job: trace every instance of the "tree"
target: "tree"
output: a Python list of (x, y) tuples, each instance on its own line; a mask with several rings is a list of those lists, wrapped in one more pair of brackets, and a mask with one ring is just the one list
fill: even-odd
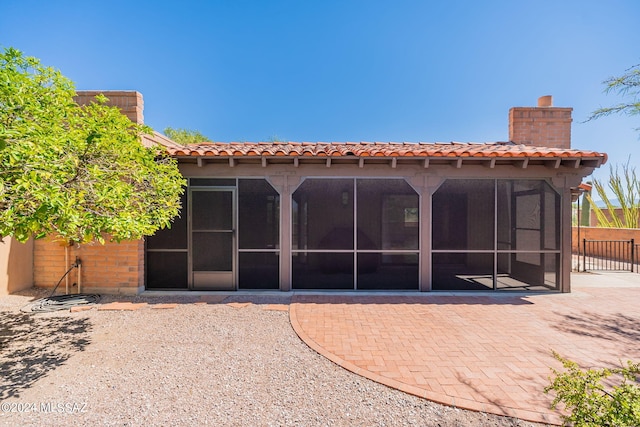
[(606, 210), (599, 207), (594, 203), (591, 194), (587, 193), (586, 197), (597, 218), (599, 226), (614, 228), (639, 228), (640, 222), (640, 181), (638, 181), (635, 168), (630, 166), (628, 162), (622, 166), (622, 176), (618, 170), (618, 164), (616, 167), (610, 166), (610, 174), (608, 182), (608, 186), (617, 200), (617, 203), (612, 202), (608, 195), (603, 182), (596, 180), (592, 181), (597, 193), (605, 204)]
[[(608, 107), (603, 107), (595, 110), (587, 120), (591, 120), (616, 113), (620, 113), (628, 115), (636, 115), (640, 114), (640, 63), (626, 70), (622, 76), (609, 78), (602, 83), (606, 85), (605, 93), (615, 92), (622, 96), (629, 98), (629, 102), (624, 102)], [(640, 128), (635, 129), (640, 131)]]
[(13, 47), (0, 52), (0, 237), (11, 236), (20, 241), (49, 235), (67, 242), (104, 241), (104, 234), (116, 241), (141, 238), (169, 225), (179, 211), (184, 182), (174, 159), (169, 158), (161, 147), (143, 147), (140, 135), (151, 132), (150, 128), (133, 123), (116, 108), (105, 105), (106, 99), (103, 95), (84, 108), (74, 102), (75, 89), (73, 83), (58, 71), (42, 65), (38, 59), (25, 56)]
[(285, 139), (281, 138), (277, 135), (273, 135), (268, 138), (268, 142), (287, 142)]
[(211, 141), (211, 139), (205, 136), (196, 130), (183, 129), (181, 128), (175, 129), (168, 127), (164, 129), (163, 133), (172, 140), (178, 143), (183, 144), (194, 144), (204, 142)]

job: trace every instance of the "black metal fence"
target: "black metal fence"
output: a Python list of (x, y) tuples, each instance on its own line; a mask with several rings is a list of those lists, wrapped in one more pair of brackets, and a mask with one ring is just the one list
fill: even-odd
[(640, 272), (638, 266), (639, 261), (638, 253), (639, 245), (635, 244), (634, 239), (626, 240), (591, 240), (583, 239), (582, 250), (582, 265), (583, 271), (621, 271)]

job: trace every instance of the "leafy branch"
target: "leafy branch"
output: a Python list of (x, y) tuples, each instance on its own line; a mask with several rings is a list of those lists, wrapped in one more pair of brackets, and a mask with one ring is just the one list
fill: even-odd
[(606, 210), (597, 206), (594, 202), (591, 195), (587, 192), (586, 196), (589, 201), (598, 221), (599, 226), (615, 228), (638, 228), (640, 224), (640, 181), (638, 181), (635, 167), (631, 167), (628, 160), (622, 167), (622, 175), (618, 170), (618, 165), (614, 167), (610, 165), (610, 175), (608, 181), (608, 187), (613, 193), (618, 201), (617, 205), (612, 202), (607, 193), (604, 183), (598, 180), (594, 180), (593, 183), (597, 193), (606, 206)]
[[(599, 108), (592, 113), (587, 120), (588, 121), (596, 119), (613, 114), (621, 113), (628, 115), (636, 115), (640, 114), (640, 63), (626, 70), (622, 76), (612, 77), (602, 82), (606, 85), (605, 93), (609, 93), (614, 92), (621, 96), (628, 97), (632, 100), (626, 102), (622, 102), (612, 106)], [(640, 128), (635, 129), (640, 131)]]
[(625, 427), (640, 426), (640, 363), (633, 363), (629, 361), (620, 368), (586, 369), (582, 370), (578, 364), (562, 357), (558, 353), (553, 352), (554, 357), (563, 364), (564, 371), (552, 370), (554, 377), (549, 385), (544, 389), (545, 393), (554, 392), (555, 396), (551, 408), (556, 410), (561, 403), (570, 413), (563, 416), (565, 425), (572, 425), (576, 427)]

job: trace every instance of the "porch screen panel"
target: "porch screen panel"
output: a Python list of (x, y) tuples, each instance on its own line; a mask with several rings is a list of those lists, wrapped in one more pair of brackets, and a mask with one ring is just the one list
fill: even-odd
[(193, 251), (192, 255), (193, 259), (193, 271), (232, 271), (233, 261), (233, 237), (231, 233), (193, 232)]
[(242, 289), (279, 289), (279, 254), (276, 252), (239, 252), (239, 287)]
[(512, 289), (541, 290), (558, 289), (560, 243), (560, 196), (545, 180), (461, 180), (451, 179), (444, 182), (432, 197), (433, 222), (432, 263), (432, 289), (437, 290)]
[(495, 215), (495, 180), (465, 180), (446, 180), (432, 197), (432, 247), (434, 252), (432, 256), (432, 290), (493, 290), (493, 281), (495, 237), (494, 233)]
[(495, 185), (493, 180), (446, 180), (433, 196), (432, 201), (433, 220), (432, 225), (433, 237), (432, 248), (436, 250), (490, 250), (494, 249), (494, 224), (495, 214), (494, 189)]
[(499, 249), (506, 249), (528, 251), (559, 250), (560, 246), (559, 219), (560, 196), (547, 182), (538, 180), (499, 180), (497, 185), (498, 191), (498, 214), (497, 218), (499, 239), (500, 243)]
[(238, 187), (238, 215), (239, 249), (279, 249), (279, 218), (280, 200), (277, 192), (265, 179), (240, 179)]
[(419, 286), (419, 267), (418, 256), (420, 229), (419, 194), (403, 179), (358, 179), (356, 183), (357, 189), (357, 278), (356, 285), (358, 290), (417, 290)]
[(146, 282), (147, 289), (185, 289), (188, 287), (187, 252), (160, 252), (148, 251), (146, 255), (146, 267), (147, 271)]
[(173, 250), (187, 250), (187, 230), (186, 207), (186, 195), (183, 195), (181, 202), (182, 204), (182, 208), (178, 217), (174, 218), (171, 224), (171, 227), (159, 230), (153, 235), (145, 237), (147, 250)]
[(502, 290), (552, 291), (558, 289), (559, 281), (559, 273), (560, 253), (536, 253), (530, 255), (537, 258), (537, 265), (541, 266), (524, 272), (514, 273), (513, 269), (514, 259), (513, 255), (509, 253), (499, 253), (497, 267), (497, 289)]
[(461, 262), (453, 263), (452, 264), (450, 254), (444, 253), (434, 253), (432, 263), (433, 275), (432, 289), (440, 291), (451, 290), (493, 290), (494, 265), (494, 253), (464, 253), (458, 258), (455, 258)]
[(294, 253), (292, 257), (292, 266), (294, 289), (340, 289), (345, 290), (354, 288), (354, 260), (353, 253), (304, 252), (302, 253)]
[(419, 246), (419, 196), (404, 180), (396, 179), (358, 179), (357, 184), (357, 195), (358, 249), (362, 250), (373, 249), (408, 249), (417, 250)]
[(280, 243), (279, 239), (280, 207), (280, 200), (279, 195), (266, 179), (239, 179), (238, 184), (238, 241), (239, 249), (238, 266), (239, 289), (279, 289), (279, 253)]
[(178, 217), (173, 219), (171, 227), (159, 230), (152, 236), (145, 237), (146, 250), (145, 255), (145, 268), (146, 272), (145, 285), (147, 289), (186, 289), (188, 285), (188, 256), (186, 207), (187, 203), (187, 192), (185, 191), (181, 198), (181, 209)]
[(417, 290), (419, 286), (419, 274), (418, 259), (420, 228), (419, 196), (404, 179), (325, 179), (313, 178), (305, 180), (293, 194), (292, 236), (293, 250), (292, 269), (294, 289), (347, 289), (370, 290)]
[(229, 230), (233, 228), (233, 217), (228, 213), (233, 211), (233, 196), (231, 191), (199, 191), (197, 197), (193, 196), (192, 201), (192, 230)]
[(358, 253), (357, 257), (358, 267), (357, 286), (359, 290), (418, 290), (419, 267), (418, 253), (409, 253), (405, 254), (393, 253), (383, 253)]
[(354, 289), (354, 179), (306, 179), (293, 194), (293, 247), (295, 251), (292, 256), (293, 289)]
[(353, 232), (354, 228), (354, 183), (352, 179), (306, 179), (293, 194), (294, 210), (293, 224), (298, 228), (294, 233), (293, 247), (297, 249), (324, 250), (353, 250), (354, 246)]
[(497, 186), (499, 195), (497, 199), (498, 207), (498, 215), (497, 219), (500, 237), (497, 270), (497, 290), (555, 290), (558, 286), (560, 239), (560, 195), (544, 180), (499, 180)]
[(544, 184), (544, 219), (543, 223), (544, 241), (544, 249), (551, 250), (560, 250), (560, 196), (546, 181)]

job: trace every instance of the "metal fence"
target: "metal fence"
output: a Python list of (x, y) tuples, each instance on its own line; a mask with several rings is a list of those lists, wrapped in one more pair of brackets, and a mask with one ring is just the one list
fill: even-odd
[(582, 246), (582, 263), (583, 271), (621, 271), (640, 272), (638, 266), (639, 259), (638, 254), (639, 245), (635, 244), (634, 239), (626, 240), (591, 240), (583, 239)]

